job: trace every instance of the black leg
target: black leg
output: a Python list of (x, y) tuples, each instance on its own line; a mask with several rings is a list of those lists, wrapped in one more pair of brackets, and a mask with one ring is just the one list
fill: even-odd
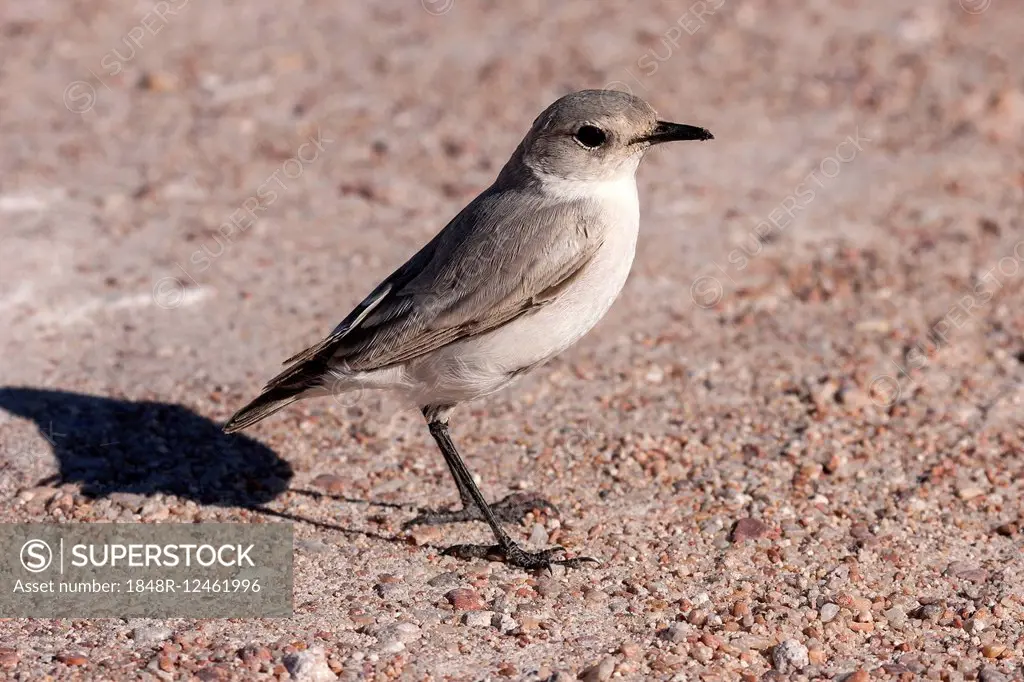
[[(452, 510), (421, 509), (419, 515), (403, 524), (403, 528), (407, 529), (421, 525), (437, 525), (486, 520), (472, 498), (470, 493), (446, 458), (446, 464), (459, 492), (461, 508)], [(527, 517), (527, 515), (536, 510), (558, 515), (559, 511), (555, 505), (538, 495), (531, 493), (514, 493), (488, 506), (500, 523), (517, 524)], [(451, 408), (429, 408), (424, 410), (424, 416), (428, 423), (435, 421), (442, 422), (447, 421), (440, 416)]]
[[(438, 525), (474, 521), (486, 521), (485, 517), (474, 502), (471, 494), (456, 473), (447, 457), (446, 460), (449, 471), (458, 489), (462, 508), (454, 510), (421, 509), (420, 514), (402, 525), (406, 529), (419, 525)], [(511, 524), (518, 523), (534, 510), (539, 510), (557, 515), (559, 510), (553, 504), (537, 495), (530, 493), (513, 493), (499, 501), (489, 505), (491, 511), (500, 522)]]
[(459, 487), (460, 494), (468, 494), (470, 500), (479, 511), (495, 537), (497, 545), (458, 545), (450, 548), (444, 553), (462, 558), (485, 558), (491, 556), (502, 556), (508, 564), (528, 569), (549, 567), (552, 563), (574, 567), (586, 562), (597, 562), (590, 558), (581, 558), (554, 560), (553, 556), (564, 550), (560, 546), (532, 553), (524, 550), (517, 545), (504, 530), (473, 480), (471, 474), (458, 453), (449, 435), (448, 424), (435, 418), (429, 421), (428, 427)]

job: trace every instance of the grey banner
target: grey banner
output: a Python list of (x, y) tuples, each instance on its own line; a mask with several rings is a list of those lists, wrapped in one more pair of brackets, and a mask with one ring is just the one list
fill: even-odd
[(76, 524), (0, 524), (0, 617), (88, 618), (93, 617), (286, 617), (292, 615), (293, 575), (293, 531), (290, 523), (247, 524), (208, 523), (198, 524)]

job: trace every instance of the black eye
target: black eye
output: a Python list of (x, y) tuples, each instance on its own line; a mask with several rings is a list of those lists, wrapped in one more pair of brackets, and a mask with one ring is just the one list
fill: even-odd
[(595, 148), (606, 142), (606, 134), (599, 128), (589, 125), (584, 125), (574, 134), (574, 139), (586, 148)]

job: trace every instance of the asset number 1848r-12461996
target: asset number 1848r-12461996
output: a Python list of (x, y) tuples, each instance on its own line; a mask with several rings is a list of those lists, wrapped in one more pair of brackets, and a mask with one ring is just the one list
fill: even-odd
[(189, 593), (230, 593), (245, 592), (258, 593), (261, 589), (258, 579), (186, 579), (182, 580), (168, 579), (135, 579), (127, 581), (127, 592), (170, 593), (174, 592)]

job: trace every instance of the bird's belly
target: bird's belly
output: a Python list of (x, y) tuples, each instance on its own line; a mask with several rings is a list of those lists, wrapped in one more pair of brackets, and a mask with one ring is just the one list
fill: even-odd
[(420, 397), (421, 404), (455, 403), (480, 397), (500, 389), (524, 372), (562, 352), (586, 334), (606, 313), (622, 289), (629, 273), (635, 250), (637, 231), (635, 222), (612, 233), (588, 264), (571, 283), (559, 292), (558, 297), (547, 305), (486, 334), (449, 345), (407, 368), (408, 376), (427, 394)]

